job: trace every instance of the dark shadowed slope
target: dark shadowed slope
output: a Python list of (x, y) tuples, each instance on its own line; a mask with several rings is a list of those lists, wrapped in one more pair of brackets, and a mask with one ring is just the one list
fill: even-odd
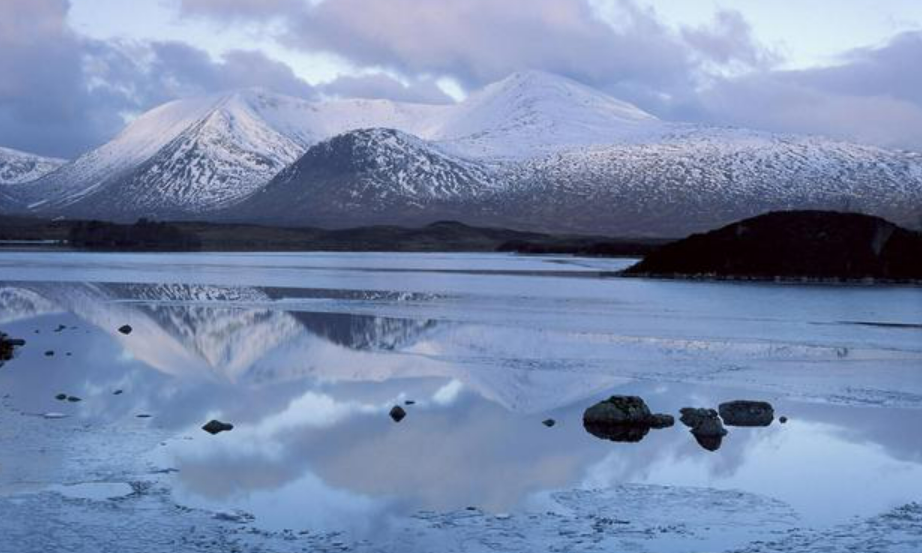
[(744, 220), (704, 234), (697, 234), (665, 246), (647, 256), (643, 261), (626, 270), (624, 274), (641, 276), (743, 278), (765, 279), (780, 278), (808, 278), (841, 280), (876, 279), (894, 281), (922, 280), (922, 234), (906, 230), (880, 218), (857, 214), (816, 211), (775, 212)]

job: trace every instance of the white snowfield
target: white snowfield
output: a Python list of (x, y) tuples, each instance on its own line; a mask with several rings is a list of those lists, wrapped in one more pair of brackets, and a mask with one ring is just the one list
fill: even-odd
[[(859, 210), (915, 225), (922, 214), (922, 157), (918, 153), (888, 150), (816, 137), (780, 135), (743, 129), (708, 127), (662, 121), (634, 106), (563, 77), (533, 71), (514, 74), (451, 105), (418, 105), (379, 100), (305, 101), (257, 88), (171, 102), (137, 118), (118, 137), (14, 193), (21, 209), (38, 213), (130, 219), (142, 215), (223, 217), (225, 209), (242, 204), (247, 215), (246, 201), (307, 153), (319, 168), (306, 181), (294, 179), (278, 198), (260, 201), (266, 220), (307, 223), (331, 187), (356, 200), (333, 206), (353, 217), (347, 223), (380, 222), (373, 216), (376, 204), (392, 205), (400, 217), (415, 209), (421, 219), (448, 216), (522, 226), (548, 227), (548, 212), (557, 212), (563, 230), (598, 230), (646, 233), (675, 230), (660, 220), (647, 229), (635, 224), (638, 218), (673, 220), (678, 212), (687, 216), (693, 228), (768, 209), (817, 208)], [(337, 154), (359, 157), (353, 167), (331, 162), (313, 147), (331, 149), (330, 139), (365, 129), (392, 129), (400, 133), (363, 134), (359, 139), (369, 143), (361, 150)], [(449, 201), (438, 213), (425, 211), (433, 198)], [(295, 203), (287, 197), (294, 189), (299, 198)], [(406, 161), (409, 149), (417, 161)]]

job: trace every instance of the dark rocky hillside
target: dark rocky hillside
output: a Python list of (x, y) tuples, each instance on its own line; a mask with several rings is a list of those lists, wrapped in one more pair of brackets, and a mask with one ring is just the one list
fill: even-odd
[(658, 249), (624, 272), (627, 276), (701, 277), (753, 279), (800, 278), (848, 281), (870, 279), (889, 281), (922, 281), (922, 234), (901, 228), (883, 219), (859, 214), (817, 211), (775, 212), (744, 220), (704, 234), (696, 234)]

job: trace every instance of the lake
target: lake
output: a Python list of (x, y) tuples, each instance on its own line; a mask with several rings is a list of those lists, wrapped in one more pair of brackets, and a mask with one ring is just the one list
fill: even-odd
[[(614, 277), (633, 260), (489, 254), (110, 254), (4, 251), (0, 253), (0, 331), (28, 342), (0, 372), (0, 551), (173, 551), (589, 551), (819, 551), (828, 546), (917, 552), (922, 537), (922, 288), (663, 281)], [(654, 411), (677, 415), (681, 407), (711, 407), (736, 398), (771, 401), (777, 417), (769, 427), (731, 427), (716, 452), (703, 449), (681, 422), (629, 444), (599, 439), (582, 428), (583, 410), (612, 395), (641, 395)], [(235, 429), (213, 436), (200, 430), (212, 418), (231, 423)], [(408, 414), (397, 424), (387, 414), (397, 404)]]

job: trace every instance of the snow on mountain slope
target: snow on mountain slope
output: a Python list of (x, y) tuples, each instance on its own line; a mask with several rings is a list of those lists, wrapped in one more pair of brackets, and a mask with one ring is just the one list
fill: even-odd
[(514, 74), (473, 94), (446, 114), (437, 131), (429, 137), (449, 144), (460, 153), (475, 157), (525, 158), (571, 146), (609, 143), (655, 136), (669, 128), (652, 115), (601, 92), (566, 78), (537, 71), (527, 71)]
[(65, 160), (40, 156), (6, 148), (0, 147), (0, 185), (16, 185), (31, 182), (53, 171), (66, 162)]
[(509, 223), (558, 231), (594, 231), (618, 234), (681, 236), (768, 211), (798, 208), (850, 210), (879, 215), (904, 225), (916, 226), (922, 217), (922, 156), (812, 137), (787, 136), (728, 128), (686, 127), (657, 140), (568, 150), (508, 167), (502, 179), (510, 184), (504, 204), (511, 207)]
[(481, 224), (550, 231), (623, 235), (682, 236), (771, 210), (806, 208), (858, 211), (880, 215), (904, 225), (916, 226), (922, 217), (922, 156), (812, 137), (783, 136), (737, 129), (674, 125), (668, 134), (622, 143), (568, 149), (528, 159), (496, 163), (461, 158), (445, 152), (444, 143), (430, 143), (395, 131), (369, 130), (345, 134), (317, 146), (252, 198), (223, 215), (231, 219), (338, 227), (374, 224), (423, 224), (449, 219)]
[(462, 204), (497, 193), (500, 188), (491, 171), (480, 164), (457, 157), (441, 150), (438, 146), (402, 132), (390, 129), (369, 129), (346, 133), (314, 146), (299, 160), (281, 173), (262, 190), (230, 213), (232, 218), (279, 221), (297, 224), (306, 220), (336, 226), (343, 222), (364, 219), (372, 223), (375, 214), (381, 214), (385, 221), (411, 220), (415, 213), (433, 214), (439, 212), (439, 206)]

